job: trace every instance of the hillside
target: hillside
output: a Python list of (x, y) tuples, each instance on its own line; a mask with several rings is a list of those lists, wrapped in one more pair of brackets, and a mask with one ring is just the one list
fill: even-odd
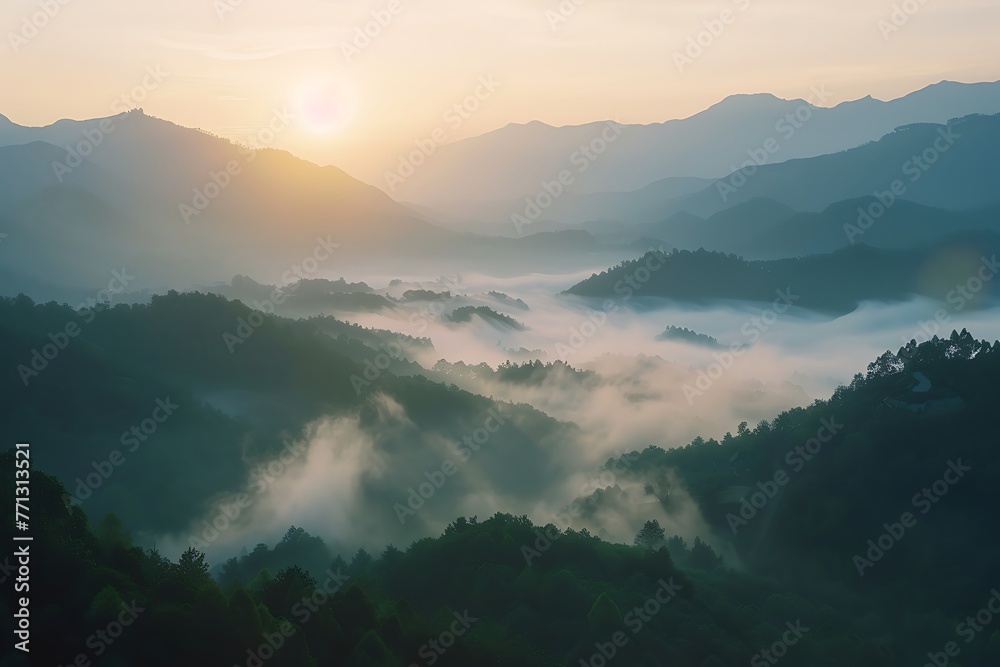
[[(526, 518), (499, 513), (488, 519), (457, 517), (439, 537), (420, 539), (401, 549), (388, 545), (375, 556), (362, 549), (348, 556), (292, 525), (274, 548), (261, 544), (228, 561), (211, 576), (203, 554), (191, 547), (175, 562), (135, 546), (115, 514), (99, 520), (63, 503), (68, 489), (36, 467), (33, 476), (34, 566), (53, 573), (32, 587), (36, 612), (61, 625), (63, 632), (34, 651), (48, 662), (63, 662), (80, 650), (87, 634), (114, 618), (123, 604), (135, 610), (135, 629), (101, 649), (114, 664), (175, 664), (225, 664), (256, 655), (273, 655), (273, 664), (404, 665), (423, 658), (448, 666), (481, 663), (564, 666), (602, 653), (638, 664), (668, 664), (703, 667), (762, 661), (784, 642), (783, 663), (793, 666), (849, 664), (876, 667), (909, 665), (956, 636), (972, 635), (961, 651), (967, 665), (989, 664), (1000, 657), (1000, 631), (985, 626), (982, 639), (962, 630), (962, 617), (993, 599), (979, 582), (989, 580), (1000, 546), (988, 527), (995, 507), (990, 482), (1000, 464), (990, 433), (1000, 346), (978, 341), (964, 332), (882, 356), (832, 397), (716, 441), (701, 440), (671, 451), (653, 448), (608, 461), (606, 471), (644, 478), (669, 517), (684, 512), (683, 503), (695, 501), (716, 533), (732, 537), (741, 562), (736, 570), (698, 538), (690, 546), (654, 521), (638, 527), (635, 546), (616, 545), (574, 528), (572, 517), (627, 502), (616, 484), (572, 503), (558, 525), (535, 526)], [(919, 413), (886, 405), (879, 398), (913, 391), (904, 379), (917, 372), (961, 401), (947, 411)], [(198, 643), (197, 657), (171, 638), (179, 633)], [(11, 589), (4, 588), (3, 604), (12, 608)], [(961, 545), (962, 563), (956, 566), (954, 545)], [(12, 467), (13, 452), (1, 456)]]
[[(414, 538), (444, 527), (450, 504), (471, 496), (478, 484), (472, 475), (457, 477), (439, 493), (435, 505), (401, 526), (394, 506), (416, 482), (412, 470), (441, 469), (441, 441), (461, 443), (495, 413), (504, 415), (504, 428), (490, 434), (490, 445), (477, 458), (477, 464), (490, 467), (492, 493), (516, 500), (530, 488), (541, 494), (560, 472), (552, 462), (571, 446), (575, 427), (555, 421), (527, 405), (509, 405), (425, 379), (408, 356), (429, 341), (348, 326), (332, 318), (293, 320), (259, 314), (241, 303), (210, 295), (170, 293), (143, 305), (75, 309), (53, 303), (35, 304), (25, 296), (0, 299), (0, 361), (11, 370), (0, 381), (6, 404), (0, 425), (8, 433), (29, 433), (49, 446), (37, 450), (37, 464), (56, 476), (97, 516), (116, 510), (129, 528), (186, 540), (185, 531), (222, 497), (251, 491), (263, 506), (278, 497), (269, 493), (276, 480), (259, 487), (261, 471), (291, 450), (300, 452), (279, 469), (306, 467), (335, 474), (339, 465), (394, 465), (338, 500), (345, 507), (378, 506), (362, 531), (351, 529), (351, 541), (376, 540), (378, 535)], [(84, 482), (117, 449), (123, 454), (129, 472)], [(164, 417), (159, 401), (178, 406), (149, 433), (130, 434), (132, 426)], [(329, 460), (322, 445), (329, 437), (338, 442), (337, 459)], [(52, 405), (62, 406), (58, 421), (44, 417)], [(240, 520), (249, 531), (251, 516)]]
[[(734, 255), (705, 251), (678, 251), (659, 257), (648, 254), (593, 275), (568, 289), (566, 294), (596, 299), (611, 298), (626, 293), (685, 302), (704, 302), (720, 300), (785, 303), (789, 306), (836, 313), (850, 312), (864, 301), (899, 302), (920, 295), (948, 303), (951, 308), (987, 303), (995, 297), (988, 287), (999, 270), (994, 257), (1000, 248), (1000, 237), (991, 233), (954, 235), (944, 243), (907, 250), (886, 250), (873, 248), (861, 243), (831, 253), (791, 259), (749, 261)], [(962, 260), (942, 269), (931, 281), (926, 278), (923, 270), (949, 249), (963, 252)], [(969, 281), (978, 281), (978, 289), (970, 292)]]

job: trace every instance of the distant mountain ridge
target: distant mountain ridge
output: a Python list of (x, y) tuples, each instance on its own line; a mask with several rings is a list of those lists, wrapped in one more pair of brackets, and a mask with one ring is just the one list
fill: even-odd
[[(444, 230), (426, 212), (419, 213), (335, 167), (322, 167), (271, 148), (253, 149), (135, 111), (108, 118), (58, 122), (43, 128), (27, 128), (0, 120), (0, 231), (6, 235), (0, 275), (10, 294), (23, 290), (46, 298), (71, 300), (99, 290), (112, 270), (142, 266), (135, 288), (159, 289), (213, 283), (242, 272), (273, 283), (316, 253), (330, 259), (328, 248), (344, 248), (328, 265), (317, 256), (312, 277), (349, 275), (352, 267), (404, 275), (435, 262), (439, 272), (487, 269), (503, 276), (535, 271), (555, 273), (609, 265), (632, 247), (647, 247), (654, 239), (675, 247), (712, 249), (769, 259), (832, 251), (858, 241), (874, 246), (904, 248), (962, 231), (995, 231), (1000, 201), (992, 164), (1000, 149), (1000, 115), (971, 115), (942, 124), (909, 123), (874, 141), (817, 157), (789, 159), (783, 144), (774, 158), (735, 186), (734, 173), (720, 180), (671, 175), (632, 192), (574, 192), (608, 168), (606, 188), (648, 159), (685, 162), (685, 152), (658, 151), (652, 137), (641, 146), (643, 158), (616, 169), (612, 153), (627, 147), (625, 127), (599, 123), (607, 150), (566, 187), (520, 226), (503, 224), (505, 239), (472, 234), (467, 223), (479, 204), (473, 202)], [(813, 118), (794, 137), (797, 147), (805, 131), (849, 111), (869, 119), (849, 127), (871, 127), (881, 118), (906, 116), (919, 101), (925, 116), (972, 106), (1000, 105), (1000, 84), (948, 84), (934, 86), (891, 103), (863, 100), (824, 110), (763, 95), (733, 97), (688, 120), (695, 126), (666, 124), (696, 154), (689, 166), (694, 171), (721, 143), (765, 127), (757, 122), (776, 108), (808, 110)], [(521, 161), (538, 156), (550, 131), (579, 139), (589, 125), (566, 129), (536, 123), (504, 129), (540, 139), (525, 152), (516, 142), (505, 142), (504, 151)], [(483, 204), (494, 218), (523, 213), (542, 198), (538, 194), (525, 200)], [(505, 179), (499, 171), (490, 183), (511, 188), (545, 160), (525, 170), (518, 162), (516, 179)], [(713, 125), (738, 111), (739, 122), (714, 135)], [(558, 216), (574, 218), (577, 224), (559, 223)], [(496, 223), (478, 230), (496, 232)]]
[[(974, 113), (1000, 113), (1000, 82), (969, 84), (943, 81), (898, 99), (884, 102), (869, 97), (828, 108), (822, 106), (832, 93), (821, 88), (807, 93), (811, 100), (783, 100), (768, 94), (732, 96), (689, 118), (648, 125), (621, 125), (622, 132), (573, 183), (573, 192), (622, 192), (642, 188), (656, 181), (673, 177), (721, 178), (748, 160), (747, 152), (759, 148), (771, 137), (781, 144), (774, 161), (817, 156), (852, 148), (878, 139), (898, 127), (918, 122), (940, 123)], [(493, 202), (513, 200), (539, 192), (543, 181), (555, 178), (582, 144), (598, 140), (606, 123), (557, 127), (536, 122), (503, 128), (441, 147), (424, 166), (392, 192), (394, 198), (448, 210), (450, 202)], [(381, 174), (371, 174), (369, 179), (385, 188)]]
[[(982, 232), (958, 234), (928, 246), (904, 250), (874, 248), (860, 243), (834, 252), (791, 259), (748, 261), (736, 255), (705, 251), (676, 251), (664, 257), (662, 267), (652, 272), (638, 295), (687, 303), (701, 303), (726, 300), (779, 304), (835, 314), (851, 312), (865, 301), (901, 302), (918, 295), (946, 303), (957, 311), (995, 302), (994, 291), (982, 287), (999, 275), (1000, 234)], [(595, 299), (606, 299), (622, 293), (640, 265), (648, 261), (648, 255), (635, 260), (624, 261), (569, 288), (564, 294)], [(963, 255), (964, 259), (939, 268), (931, 279), (925, 270), (950, 253)], [(974, 291), (965, 286), (978, 279), (980, 288)]]
[(993, 161), (1000, 144), (1000, 114), (974, 114), (944, 123), (915, 123), (899, 127), (878, 140), (850, 149), (826, 155), (763, 165), (732, 173), (696, 194), (673, 201), (672, 208), (702, 215), (709, 215), (755, 198), (768, 198), (801, 212), (817, 212), (838, 201), (884, 193), (889, 208), (899, 199), (956, 211), (975, 209), (1000, 203), (1000, 195), (996, 192)]
[[(417, 236), (432, 243), (437, 231), (376, 189), (363, 184), (331, 167), (321, 168), (272, 149), (248, 152), (226, 141), (135, 113), (115, 118), (116, 128), (81, 161), (67, 160), (68, 150), (40, 141), (0, 148), (0, 226), (9, 236), (3, 271), (17, 289), (57, 286), (95, 287), (107, 281), (106, 272), (123, 266), (134, 267), (142, 287), (179, 286), (222, 279), (243, 271), (278, 276), (316, 254), (330, 259), (330, 252), (317, 246), (353, 246), (355, 251), (417, 242)], [(81, 135), (99, 125), (98, 121), (76, 126)]]
[(498, 245), (483, 237), (440, 229), (380, 191), (331, 166), (319, 166), (272, 148), (250, 149), (211, 135), (134, 111), (109, 118), (84, 121), (62, 121), (46, 128), (0, 127), (0, 149), (0, 231), (8, 235), (0, 277), (11, 294), (23, 290), (44, 298), (75, 299), (82, 295), (67, 290), (95, 293), (108, 279), (108, 272), (123, 267), (142, 267), (132, 288), (182, 287), (224, 280), (240, 272), (275, 282), (298, 265), (308, 265), (310, 277), (355, 267), (402, 273), (421, 270), (428, 261), (443, 262), (437, 270), (447, 273), (449, 264), (477, 258), (505, 270), (518, 271), (514, 257), (539, 267), (584, 261), (588, 253), (605, 252), (604, 245), (583, 232), (560, 233), (537, 239), (505, 240)]
[(560, 225), (548, 219), (544, 228), (577, 227), (588, 230), (595, 238), (625, 243), (642, 239), (656, 239), (674, 247), (732, 252), (756, 259), (773, 259), (828, 252), (859, 242), (886, 248), (906, 248), (944, 238), (959, 231), (1000, 231), (1000, 192), (996, 189), (993, 156), (1000, 152), (1000, 115), (972, 115), (943, 125), (917, 124), (900, 128), (878, 141), (834, 154), (761, 166), (719, 180), (691, 195), (661, 198), (655, 185), (633, 193), (616, 193), (619, 215), (577, 225)]

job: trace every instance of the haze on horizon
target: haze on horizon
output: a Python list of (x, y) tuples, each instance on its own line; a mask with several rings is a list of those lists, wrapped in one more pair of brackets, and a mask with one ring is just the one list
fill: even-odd
[[(970, 82), (996, 80), (1000, 48), (992, 30), (1000, 19), (1000, 6), (989, 0), (963, 0), (947, 3), (849, 0), (838, 4), (768, 0), (681, 1), (667, 4), (643, 0), (487, 1), (471, 4), (377, 0), (355, 3), (292, 0), (280, 6), (260, 0), (181, 0), (171, 3), (130, 3), (120, 0), (56, 1), (52, 17), (38, 20), (39, 2), (12, 0), (5, 6), (0, 56), (0, 112), (21, 125), (45, 125), (64, 118), (105, 117), (134, 105), (157, 117), (243, 141), (266, 125), (276, 109), (292, 110), (299, 122), (276, 138), (273, 145), (320, 164), (334, 164), (371, 183), (417, 140), (441, 127), (450, 142), (518, 122), (537, 120), (556, 126), (610, 119), (633, 123), (649, 123), (690, 116), (735, 93), (768, 92), (787, 99), (809, 98), (812, 86), (824, 85), (831, 95), (824, 107), (870, 95), (888, 101), (942, 80)], [(475, 113), (444, 116), (490, 78), (500, 85), (484, 96)], [(685, 62), (676, 59), (708, 27), (719, 34), (702, 34), (703, 53)], [(893, 11), (904, 4), (914, 12), (897, 14), (896, 25), (891, 24)], [(369, 22), (370, 42), (357, 36)]]

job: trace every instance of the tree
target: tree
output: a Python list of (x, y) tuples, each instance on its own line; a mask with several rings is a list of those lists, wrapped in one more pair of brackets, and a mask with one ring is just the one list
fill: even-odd
[(680, 558), (684, 557), (688, 553), (688, 548), (684, 539), (681, 536), (675, 535), (667, 540), (667, 549), (672, 556)]
[(703, 569), (711, 569), (720, 564), (721, 559), (708, 544), (701, 540), (700, 537), (696, 537), (692, 546), (690, 562), (696, 567)]
[(95, 625), (104, 625), (115, 618), (115, 615), (121, 611), (123, 601), (117, 590), (112, 585), (107, 585), (97, 594), (91, 602), (85, 617), (87, 623)]
[(258, 595), (261, 594), (274, 579), (273, 575), (268, 568), (262, 568), (254, 578), (248, 585), (248, 590), (253, 593)]
[(613, 631), (619, 628), (622, 622), (622, 617), (620, 609), (616, 603), (605, 593), (601, 593), (592, 606), (587, 616), (588, 622), (592, 630), (596, 633), (604, 633)]
[(191, 547), (184, 552), (181, 556), (177, 567), (183, 576), (198, 579), (208, 576), (209, 567), (205, 560), (205, 553), (199, 551)]
[(261, 594), (260, 599), (275, 617), (287, 615), (297, 602), (312, 596), (317, 587), (317, 582), (310, 574), (298, 566), (290, 566), (282, 571), (269, 583)]
[(249, 645), (260, 637), (263, 631), (259, 614), (255, 603), (245, 588), (238, 586), (229, 598), (227, 610), (231, 625), (238, 634), (243, 642)]
[(387, 667), (396, 663), (381, 637), (373, 630), (369, 630), (363, 636), (346, 663), (347, 667)]
[(643, 527), (636, 535), (634, 539), (634, 545), (643, 547), (654, 548), (663, 543), (665, 535), (665, 531), (660, 526), (657, 520), (646, 521)]
[(380, 560), (380, 566), (384, 567), (395, 567), (400, 563), (404, 556), (402, 551), (390, 543), (382, 552)]
[(127, 549), (132, 547), (132, 542), (131, 538), (123, 526), (121, 519), (114, 513), (108, 513), (96, 528), (95, 531), (103, 547), (110, 551), (116, 548), (120, 548)]
[(359, 548), (358, 552), (353, 557), (350, 564), (347, 569), (347, 571), (353, 578), (359, 576), (365, 572), (373, 562), (373, 559), (369, 552), (363, 548)]
[(889, 351), (886, 351), (874, 361), (868, 364), (866, 379), (871, 379), (891, 376), (905, 369), (905, 364), (899, 356)]

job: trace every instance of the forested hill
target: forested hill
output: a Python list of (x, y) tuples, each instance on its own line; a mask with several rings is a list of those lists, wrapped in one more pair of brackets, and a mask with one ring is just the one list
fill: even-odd
[[(136, 548), (116, 516), (87, 518), (82, 509), (64, 505), (65, 488), (36, 468), (32, 479), (35, 568), (48, 574), (33, 581), (33, 612), (63, 629), (36, 647), (35, 659), (66, 665), (81, 653), (111, 665), (252, 665), (263, 658), (272, 665), (561, 665), (594, 664), (594, 656), (612, 655), (623, 664), (710, 667), (767, 664), (777, 655), (790, 667), (917, 665), (951, 641), (960, 641), (963, 666), (994, 665), (1000, 658), (1000, 629), (965, 622), (992, 599), (1000, 545), (992, 525), (998, 502), (990, 481), (1000, 470), (994, 425), (1000, 345), (977, 341), (965, 331), (881, 356), (831, 397), (716, 441), (699, 439), (682, 449), (636, 452), (629, 470), (649, 480), (665, 476), (659, 501), (669, 516), (684, 511), (685, 493), (709, 522), (709, 541), (730, 540), (737, 548), (735, 560), (722, 559), (700, 539), (689, 545), (672, 535), (675, 525), (647, 522), (632, 545), (614, 545), (573, 526), (535, 526), (526, 518), (499, 513), (485, 520), (458, 517), (441, 536), (369, 553), (338, 554), (318, 538), (292, 527), (274, 548), (262, 544), (211, 573), (202, 555), (192, 548), (175, 564), (153, 551)], [(134, 627), (118, 641), (104, 644), (93, 634), (116, 619), (123, 606), (137, 611)], [(4, 587), (2, 603), (12, 609), (12, 588)], [(604, 489), (596, 505), (614, 498), (614, 489)], [(13, 479), (3, 479), (4, 493), (12, 493)]]
[[(154, 551), (136, 548), (113, 515), (91, 527), (81, 509), (63, 506), (63, 486), (37, 469), (33, 474), (33, 571), (47, 575), (32, 580), (32, 614), (61, 631), (31, 645), (32, 664), (71, 664), (79, 654), (102, 665), (162, 667), (234, 665), (400, 667), (417, 664), (463, 667), (482, 665), (556, 667), (612, 656), (629, 665), (736, 666), (762, 657), (772, 647), (793, 648), (784, 663), (794, 667), (847, 664), (869, 667), (904, 664), (890, 646), (870, 633), (848, 610), (861, 602), (841, 595), (833, 602), (825, 595), (782, 587), (775, 581), (721, 570), (716, 560), (679, 570), (666, 549), (609, 544), (587, 533), (532, 525), (526, 518), (499, 514), (485, 521), (459, 518), (439, 537), (422, 539), (401, 550), (390, 546), (374, 557), (361, 550), (348, 560), (324, 554), (323, 542), (293, 527), (273, 550), (262, 544), (240, 561), (228, 562), (219, 581), (210, 575), (202, 554), (192, 549), (174, 563)], [(273, 572), (265, 566), (297, 557), (314, 565), (312, 571), (293, 565)], [(126, 633), (97, 633), (121, 619), (125, 608), (130, 626)], [(13, 587), (3, 587), (0, 609), (13, 609)], [(12, 494), (13, 480), (4, 477), (0, 487)], [(13, 523), (12, 509), (7, 511), (5, 526)], [(12, 452), (0, 455), (12, 467)]]
[(649, 253), (638, 259), (626, 261), (599, 274), (595, 274), (568, 289), (567, 294), (596, 298), (617, 298), (626, 294), (641, 297), (658, 297), (685, 302), (703, 302), (713, 300), (737, 300), (772, 302), (781, 294), (790, 293), (794, 305), (810, 309), (840, 313), (852, 311), (862, 301), (904, 301), (917, 294), (944, 301), (959, 293), (955, 289), (974, 279), (981, 280), (974, 297), (983, 298), (991, 292), (981, 288), (1000, 272), (995, 256), (1000, 250), (1000, 234), (978, 233), (952, 237), (945, 245), (969, 253), (969, 261), (951, 265), (945, 274), (928, 283), (923, 270), (945, 251), (940, 244), (911, 250), (890, 250), (873, 248), (860, 243), (832, 253), (791, 259), (747, 261), (735, 255), (705, 251), (676, 251), (667, 255)]
[[(989, 344), (964, 331), (882, 355), (830, 398), (753, 425), (744, 424), (720, 441), (700, 439), (669, 452), (654, 446), (638, 454), (628, 472), (660, 489), (683, 489), (685, 493), (663, 493), (660, 501), (667, 511), (681, 516), (692, 498), (719, 540), (731, 542), (746, 569), (787, 582), (808, 581), (865, 596), (864, 614), (871, 619), (900, 619), (881, 628), (910, 655), (908, 664), (919, 664), (923, 655), (957, 639), (955, 627), (990, 601), (997, 585), (996, 563), (1000, 561), (1000, 540), (993, 528), (999, 507), (994, 484), (1000, 471), (1000, 449), (996, 435), (996, 406), (1000, 398), (1000, 342)], [(1000, 627), (985, 627), (962, 652), (961, 665), (994, 665), (1000, 657)], [(607, 492), (595, 508), (610, 508), (621, 498)]]
[[(492, 490), (502, 496), (523, 496), (526, 478), (536, 488), (545, 489), (557, 471), (545, 461), (571, 442), (576, 428), (553, 419), (526, 405), (508, 405), (425, 378), (409, 357), (411, 348), (425, 348), (427, 341), (349, 325), (332, 318), (292, 320), (262, 314), (216, 295), (168, 293), (144, 305), (71, 307), (54, 303), (36, 304), (26, 297), (0, 298), (0, 385), (5, 404), (0, 419), (2, 432), (28, 434), (38, 443), (38, 463), (68, 485), (73, 496), (99, 517), (114, 510), (130, 528), (174, 533), (184, 531), (222, 494), (245, 491), (253, 471), (284, 454), (284, 448), (309, 439), (308, 425), (341, 418), (352, 438), (369, 443), (372, 455), (390, 457), (396, 466), (358, 492), (379, 510), (372, 523), (412, 538), (427, 534), (428, 511), (401, 527), (393, 508), (422, 470), (441, 468), (440, 440), (457, 442), (480, 427), (493, 409), (506, 415), (505, 427), (491, 436), (491, 448), (479, 458), (493, 467)], [(474, 478), (461, 475), (440, 492), (439, 512), (475, 489)], [(88, 477), (106, 466), (112, 450), (124, 457), (120, 473)], [(48, 417), (52, 405), (59, 405), (60, 419)], [(436, 531), (454, 517), (437, 517)], [(146, 432), (130, 431), (146, 422)], [(166, 416), (158, 403), (172, 406)]]

